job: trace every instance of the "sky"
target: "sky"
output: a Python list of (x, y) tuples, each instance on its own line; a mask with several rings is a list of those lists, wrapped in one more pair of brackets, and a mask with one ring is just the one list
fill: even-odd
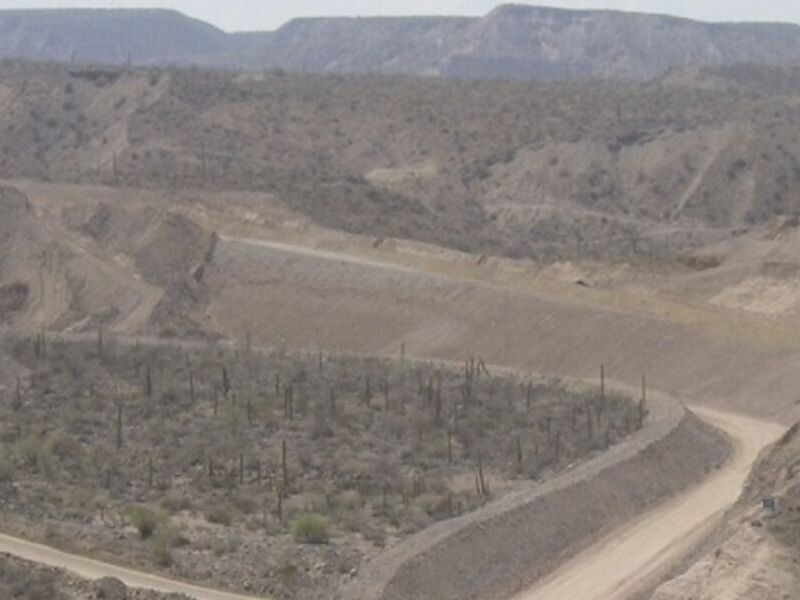
[[(4, 0), (0, 0), (0, 8), (106, 7), (125, 8), (171, 8), (212, 23), (228, 31), (255, 30), (269, 30), (277, 28), (292, 18), (303, 16), (353, 16), (429, 14), (484, 15), (504, 0), (324, 0)], [(568, 8), (610, 8), (623, 10), (664, 13), (711, 21), (741, 21), (746, 20), (800, 22), (800, 1), (796, 0), (554, 0), (535, 2), (521, 2)]]

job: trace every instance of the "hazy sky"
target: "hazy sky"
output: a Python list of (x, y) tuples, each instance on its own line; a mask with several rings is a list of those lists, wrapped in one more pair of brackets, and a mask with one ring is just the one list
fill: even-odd
[[(476, 15), (485, 14), (503, 0), (439, 0), (435, 1), (413, 0), (15, 0), (0, 0), (0, 8), (105, 7), (169, 7), (213, 23), (227, 30), (255, 30), (274, 29), (294, 17), (303, 16), (357, 15), (446, 14)], [(531, 3), (572, 8), (607, 8), (676, 14), (704, 20), (759, 20), (800, 22), (800, 1), (796, 0), (551, 0)]]

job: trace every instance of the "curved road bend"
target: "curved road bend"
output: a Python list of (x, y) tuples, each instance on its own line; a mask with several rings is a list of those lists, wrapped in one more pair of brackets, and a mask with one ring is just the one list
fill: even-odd
[(680, 559), (708, 534), (725, 512), (737, 501), (752, 468), (762, 450), (780, 438), (786, 429), (778, 425), (742, 416), (696, 407), (690, 409), (707, 422), (727, 433), (733, 440), (735, 447), (734, 455), (723, 467), (703, 483), (604, 537), (598, 542), (523, 593), (515, 596), (513, 600), (623, 600), (660, 582)]

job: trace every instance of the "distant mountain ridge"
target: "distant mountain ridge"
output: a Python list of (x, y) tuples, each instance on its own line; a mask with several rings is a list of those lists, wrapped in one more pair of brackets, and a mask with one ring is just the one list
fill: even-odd
[(248, 70), (272, 69), (303, 70), (315, 72), (377, 72), (478, 79), (497, 78), (557, 80), (589, 78), (642, 80), (658, 77), (671, 68), (685, 65), (720, 66), (743, 63), (774, 65), (800, 63), (800, 26), (780, 23), (705, 23), (670, 16), (602, 10), (571, 10), (519, 5), (502, 5), (484, 17), (306, 18), (293, 20), (274, 32), (230, 33), (172, 10), (88, 9), (20, 10), (0, 11), (0, 57), (67, 62), (157, 65), (218, 67)]

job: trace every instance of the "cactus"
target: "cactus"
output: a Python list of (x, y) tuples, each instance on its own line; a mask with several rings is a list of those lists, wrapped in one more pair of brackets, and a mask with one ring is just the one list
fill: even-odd
[(478, 456), (478, 472), (479, 494), (482, 497), (488, 497), (488, 490), (485, 482), (483, 469), (482, 458), (480, 453)]
[(283, 489), (288, 491), (289, 485), (289, 477), (287, 455), (287, 444), (285, 439), (283, 439), (281, 447), (281, 461), (282, 469)]
[(123, 408), (121, 403), (118, 403), (117, 408), (116, 436), (116, 447), (118, 451), (121, 450), (123, 442)]
[(434, 419), (435, 423), (439, 424), (441, 420), (442, 406), (442, 390), (441, 388), (442, 384), (441, 373), (437, 373), (437, 378), (435, 399), (434, 412)]
[(606, 400), (605, 377), (605, 365), (601, 363), (600, 376), (600, 407), (597, 409), (600, 411), (598, 416), (604, 412), (606, 407)]
[(291, 421), (294, 420), (294, 388), (292, 383), (284, 388), (284, 418)]
[(448, 431), (447, 435), (448, 441), (448, 464), (452, 465), (453, 463), (453, 456), (452, 447), (453, 435), (452, 431)]
[(206, 145), (204, 140), (201, 144), (201, 160), (202, 176), (203, 182), (206, 182), (208, 173), (207, 166), (207, 162)]
[(371, 383), (371, 379), (368, 374), (365, 378), (365, 384), (364, 393), (363, 397), (366, 408), (369, 409), (371, 404), (372, 394)]
[(231, 384), (229, 376), (227, 369), (225, 365), (221, 366), (222, 388), (223, 396), (227, 399), (229, 394), (231, 390)]

